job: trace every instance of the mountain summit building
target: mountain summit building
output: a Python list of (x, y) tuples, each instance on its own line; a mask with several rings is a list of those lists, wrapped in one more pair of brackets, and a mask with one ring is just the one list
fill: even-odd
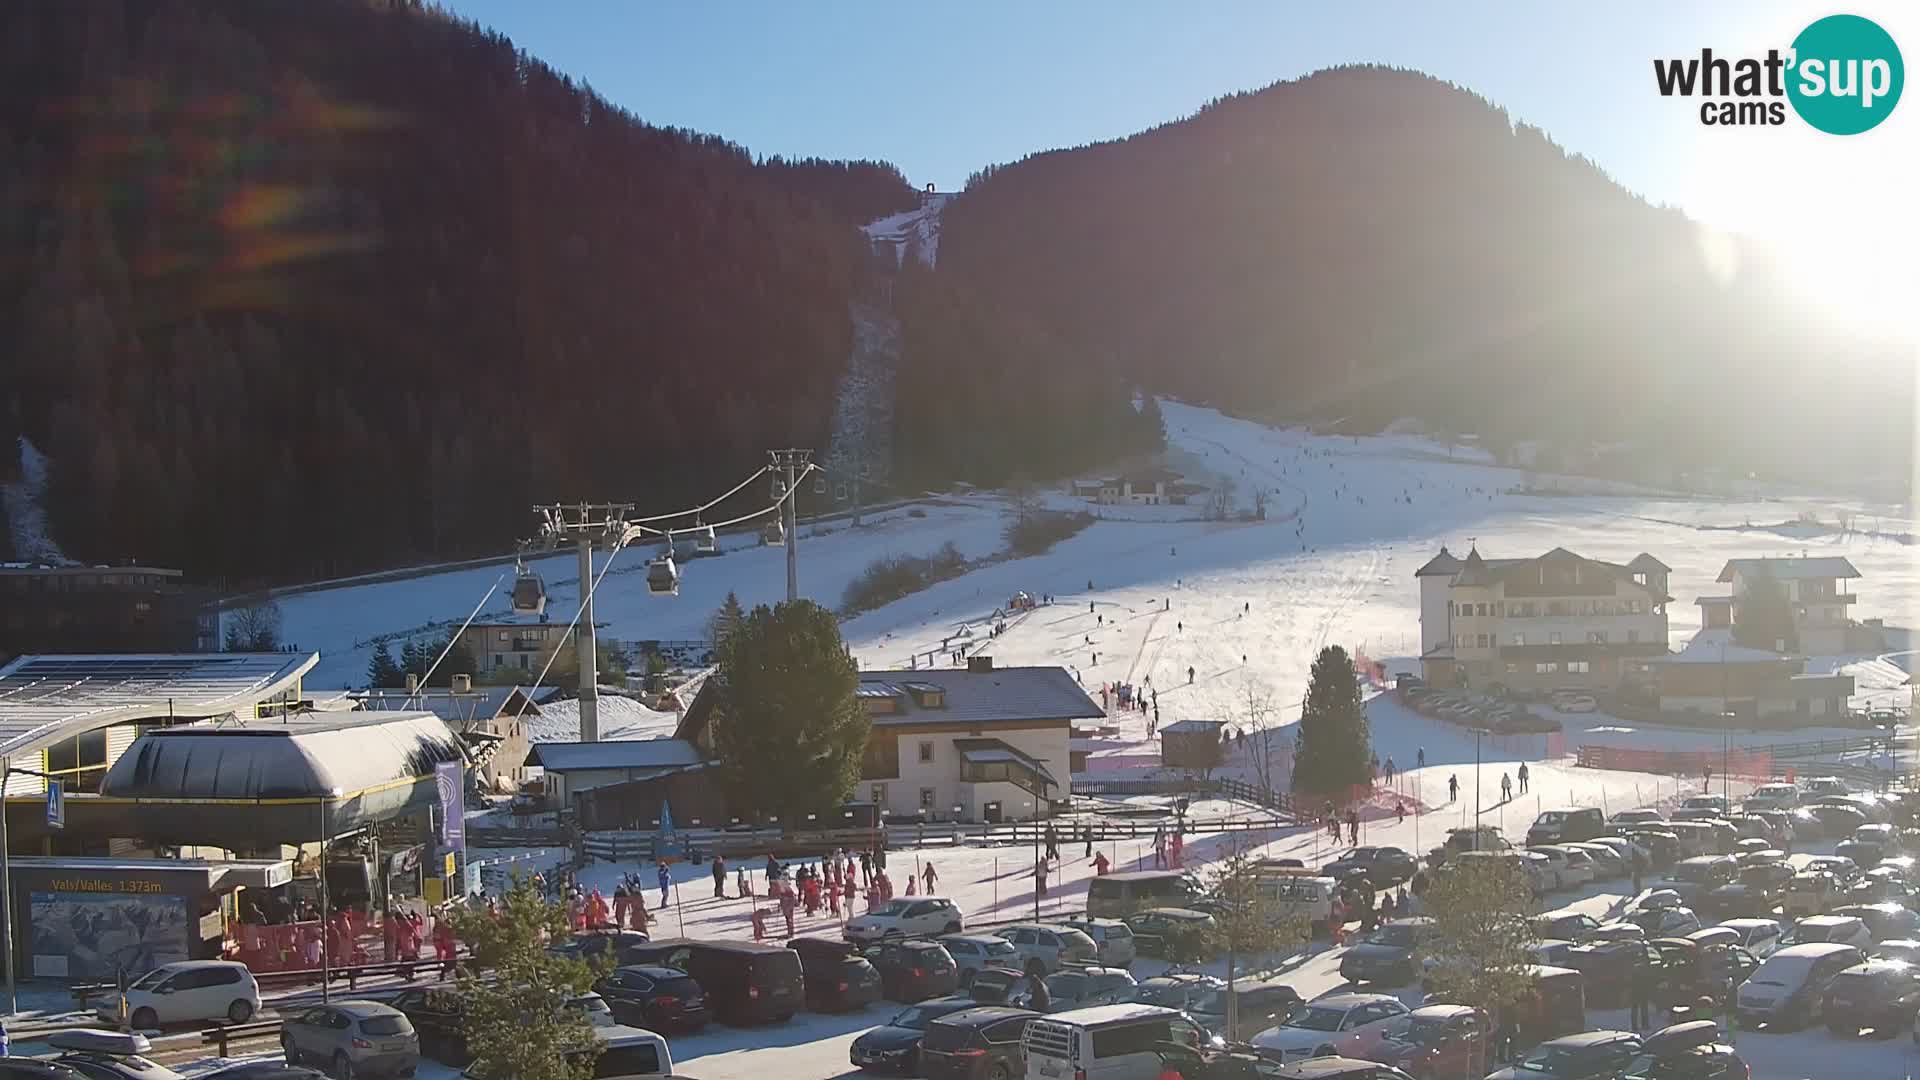
[(1486, 559), (1474, 548), (1462, 559), (1443, 549), (1415, 573), (1420, 585), (1422, 665), (1424, 678), (1431, 685), (1542, 691), (1563, 687), (1611, 689), (1631, 667), (1668, 652), (1669, 567), (1645, 552), (1622, 564), (1590, 559), (1559, 547), (1532, 558)]

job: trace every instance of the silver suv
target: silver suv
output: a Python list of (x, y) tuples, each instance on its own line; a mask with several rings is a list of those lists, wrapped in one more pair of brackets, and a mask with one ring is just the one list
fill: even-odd
[(1020, 962), (1021, 969), (1029, 974), (1044, 976), (1069, 965), (1084, 965), (1094, 963), (1098, 954), (1097, 946), (1088, 935), (1078, 930), (1058, 925), (1022, 924), (997, 930), (995, 935), (1012, 942)]
[(1060, 925), (1083, 932), (1096, 944), (1097, 962), (1102, 965), (1125, 968), (1132, 964), (1137, 955), (1133, 932), (1122, 920), (1103, 918), (1076, 918), (1066, 920)]

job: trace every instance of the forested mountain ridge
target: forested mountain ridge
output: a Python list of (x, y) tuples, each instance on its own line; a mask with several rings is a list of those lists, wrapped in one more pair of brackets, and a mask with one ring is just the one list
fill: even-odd
[[(1111, 376), (1248, 415), (1376, 428), (1404, 415), (1499, 442), (1530, 438), (1637, 442), (1682, 467), (1714, 461), (1763, 470), (1909, 460), (1912, 428), (1911, 367), (1812, 314), (1758, 247), (1707, 235), (1677, 210), (1655, 207), (1485, 99), (1422, 74), (1378, 67), (1337, 68), (1215, 102), (1193, 116), (1117, 141), (1047, 152), (977, 174), (945, 210), (939, 276), (1005, 332), (1063, 343), (1055, 379), (1096, 385)], [(970, 390), (984, 399), (1018, 391), (1012, 383)]]
[(28, 434), (53, 462), (48, 510), (68, 552), (84, 559), (136, 558), (239, 581), (312, 577), (420, 559), (497, 551), (530, 528), (529, 503), (546, 499), (632, 499), (647, 507), (682, 506), (763, 462), (767, 446), (821, 444), (850, 341), (848, 309), (872, 258), (853, 225), (915, 203), (897, 169), (877, 163), (756, 161), (721, 138), (648, 126), (493, 34), (413, 4), (312, 0), (97, 0), (88, 3), (30, 2), (0, 6), (0, 353), (9, 357), (0, 400), (0, 474), (12, 468), (14, 435)]

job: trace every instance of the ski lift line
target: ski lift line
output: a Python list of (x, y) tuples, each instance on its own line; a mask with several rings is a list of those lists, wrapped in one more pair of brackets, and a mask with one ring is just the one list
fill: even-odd
[(677, 512), (632, 519), (628, 524), (658, 522), (691, 515), (697, 515), (723, 502), (766, 474), (773, 466), (763, 465), (754, 473), (724, 494), (700, 506)]
[(414, 692), (409, 695), (404, 705), (411, 706), (421, 689), (427, 686), (432, 676), (464, 632), (479, 614), (493, 594), (497, 591), (501, 582), (507, 576), (504, 571), (495, 580), (487, 591), (455, 632), (450, 636), (437, 657), (419, 682)]

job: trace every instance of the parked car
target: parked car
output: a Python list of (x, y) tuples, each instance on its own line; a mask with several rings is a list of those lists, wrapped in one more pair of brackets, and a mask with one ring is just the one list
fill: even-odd
[[(218, 960), (189, 960), (160, 965), (134, 981), (125, 994), (129, 1021), (135, 1030), (152, 1030), (168, 1024), (221, 1020), (237, 1024), (249, 1021), (261, 1009), (261, 996), (253, 974), (241, 963)], [(108, 994), (94, 1010), (102, 1020), (118, 1023), (119, 1000)]]
[[(62, 1053), (51, 1059), (0, 1059), (0, 1067), (12, 1063), (59, 1068), (62, 1076), (82, 1077), (86, 1080), (185, 1080), (181, 1075), (142, 1056), (153, 1052), (151, 1041), (140, 1033), (69, 1028), (51, 1033), (42, 1039), (46, 1046)], [(0, 1070), (0, 1080), (5, 1080), (8, 1074)]]
[(1047, 1011), (1055, 1012), (1100, 1005), (1132, 1001), (1138, 983), (1126, 969), (1097, 966), (1088, 966), (1061, 970), (1045, 978), (1044, 984), (1050, 1004)]
[(463, 1002), (455, 988), (429, 988), (403, 990), (388, 1003), (405, 1015), (415, 1031), (421, 1053), (437, 1062), (462, 1068), (473, 1060), (467, 1046), (463, 1023)]
[(1488, 1016), (1479, 1009), (1457, 1004), (1427, 1005), (1408, 1014), (1403, 1025), (1392, 1028), (1386, 1038), (1373, 1052), (1373, 1059), (1396, 1067), (1417, 1080), (1438, 1080), (1444, 1078), (1484, 1076), (1491, 1059), (1491, 1025)]
[(1825, 913), (1843, 902), (1846, 890), (1832, 873), (1818, 870), (1802, 870), (1789, 880), (1781, 899), (1781, 910), (1788, 919), (1796, 919)]
[(1123, 1004), (1080, 1009), (1029, 1020), (1025, 1041), (1026, 1080), (1061, 1080), (1083, 1077), (1087, 1080), (1152, 1080), (1161, 1074), (1162, 1062), (1157, 1048), (1170, 1043), (1188, 1053), (1198, 1052), (1204, 1037), (1197, 1023), (1173, 1010), (1142, 1004)]
[(1849, 885), (1863, 877), (1863, 871), (1851, 858), (1835, 855), (1817, 855), (1806, 859), (1802, 870), (1809, 872), (1829, 872), (1841, 883)]
[(1525, 855), (1531, 859), (1544, 860), (1541, 865), (1549, 881), (1548, 890), (1558, 890), (1572, 887), (1580, 883), (1582, 879), (1572, 867), (1569, 857), (1564, 851), (1555, 847), (1547, 846), (1526, 848)]
[(1206, 894), (1205, 886), (1188, 871), (1125, 871), (1094, 878), (1088, 885), (1087, 914), (1093, 917), (1123, 918), (1142, 909), (1166, 906), (1181, 906)]
[(1812, 916), (1796, 921), (1781, 938), (1781, 948), (1805, 944), (1836, 943), (1854, 946), (1865, 952), (1872, 944), (1872, 934), (1864, 921), (1856, 917), (1833, 915)]
[(1649, 866), (1653, 865), (1653, 852), (1645, 846), (1626, 836), (1602, 836), (1586, 842), (1585, 846), (1597, 846), (1607, 848), (1619, 857), (1622, 875), (1630, 874), (1636, 857), (1645, 860), (1645, 865)]
[(1412, 1080), (1407, 1073), (1393, 1066), (1369, 1060), (1337, 1056), (1304, 1059), (1290, 1064), (1273, 1067), (1269, 1073), (1264, 1065), (1256, 1067), (1256, 1075), (1264, 1077), (1270, 1076), (1278, 1080)]
[[(624, 1025), (661, 1031), (696, 1032), (705, 1027), (711, 1016), (705, 992), (697, 981), (683, 971), (656, 965), (632, 965), (615, 969), (596, 982), (594, 988), (606, 1001), (615, 1020)], [(807, 988), (813, 990), (812, 978), (809, 974)]]
[(1598, 707), (1597, 700), (1590, 694), (1556, 694), (1552, 701), (1553, 707), (1560, 712), (1572, 714), (1583, 714), (1595, 712)]
[(880, 976), (883, 996), (891, 1000), (908, 1003), (954, 994), (959, 988), (958, 969), (951, 956), (938, 941), (919, 939), (898, 940), (888, 939), (864, 947), (862, 954)]
[(1870, 954), (1871, 958), (1903, 961), (1920, 968), (1920, 939), (1893, 939), (1877, 941), (1873, 946)]
[(1014, 968), (998, 967), (989, 967), (980, 970), (968, 985), (966, 996), (978, 1004), (1004, 1004), (1024, 1007), (1028, 1002), (1031, 991), (1031, 981), (1025, 973)]
[(1915, 938), (1920, 936), (1920, 914), (1900, 904), (1892, 903), (1852, 904), (1834, 908), (1832, 915), (1857, 918), (1864, 922), (1873, 940)]
[(1410, 881), (1419, 864), (1413, 855), (1398, 847), (1356, 847), (1344, 856), (1323, 866), (1320, 873), (1344, 881), (1362, 876), (1377, 889), (1386, 889)]
[(952, 900), (942, 897), (923, 897), (895, 898), (875, 911), (851, 918), (842, 932), (849, 941), (867, 942), (887, 937), (928, 936), (959, 933), (964, 929), (962, 913)]
[(1735, 1001), (1738, 1020), (1745, 1025), (1765, 1024), (1785, 1028), (1796, 1028), (1824, 1018), (1825, 990), (1832, 979), (1842, 971), (1863, 961), (1866, 955), (1856, 946), (1832, 943), (1784, 946), (1768, 957), (1738, 989)]
[(912, 1076), (919, 1076), (921, 1043), (928, 1025), (937, 1018), (977, 1007), (978, 1003), (967, 997), (947, 997), (915, 1004), (898, 1012), (884, 1024), (871, 1029), (856, 1038), (849, 1051), (849, 1063), (862, 1070), (882, 1071)]
[[(281, 1062), (255, 1061), (223, 1068), (198, 1075), (194, 1080), (327, 1080), (326, 1074), (307, 1067), (287, 1065)], [(54, 1078), (80, 1077), (68, 1066), (53, 1064), (0, 1063), (0, 1080), (37, 1080), (41, 1077)], [(11, 1070), (35, 1067), (50, 1070), (43, 1073)]]
[(1413, 982), (1417, 973), (1416, 952), (1432, 932), (1433, 919), (1425, 917), (1411, 917), (1387, 922), (1362, 938), (1359, 943), (1349, 947), (1342, 957), (1339, 966), (1339, 974), (1351, 984), (1375, 983), (1388, 986), (1401, 986)]
[(1854, 805), (1844, 804), (1819, 803), (1804, 805), (1790, 815), (1797, 837), (1847, 837), (1860, 826), (1869, 823), (1870, 819), (1865, 811)]
[[(665, 965), (679, 968), (695, 978), (706, 992), (707, 1002), (715, 1018), (733, 1026), (789, 1020), (805, 1003), (803, 968), (795, 951), (767, 943), (749, 941), (676, 939), (628, 949), (629, 956), (659, 950), (672, 959)], [(649, 956), (644, 962), (664, 962)]]
[(1647, 941), (1597, 941), (1568, 950), (1565, 959), (1567, 967), (1580, 972), (1583, 977), (1586, 1001), (1604, 1007), (1623, 1007), (1629, 1003), (1636, 973), (1646, 968), (1653, 969), (1649, 977), (1656, 986), (1664, 977), (1664, 959)]
[(1093, 963), (1097, 958), (1097, 947), (1091, 938), (1079, 930), (1064, 926), (1031, 924), (1022, 924), (995, 930), (995, 935), (1013, 944), (1019, 966), (1031, 975), (1043, 976), (1067, 966)]
[(921, 1044), (919, 1076), (932, 1080), (1010, 1080), (1025, 1076), (1023, 1041), (1028, 1022), (1038, 1014), (1029, 1010), (1004, 1006), (982, 1006), (938, 1017), (928, 1024)]
[[(1257, 977), (1235, 979), (1234, 988), (1237, 999), (1238, 1033), (1242, 1039), (1278, 1024), (1303, 1002), (1300, 996), (1288, 983)], [(1223, 985), (1195, 999), (1191, 997), (1186, 1011), (1212, 1035), (1226, 1038), (1227, 988)]]
[(1744, 805), (1749, 809), (1791, 810), (1799, 804), (1800, 792), (1796, 784), (1781, 782), (1760, 785), (1746, 798)]
[(1733, 1047), (1721, 1042), (1719, 1025), (1711, 1020), (1686, 1022), (1661, 1029), (1646, 1038), (1641, 1051), (1622, 1073), (1622, 1080), (1749, 1080), (1750, 1068)]
[(1155, 908), (1133, 914), (1125, 920), (1135, 936), (1138, 955), (1176, 961), (1193, 961), (1207, 958), (1207, 940), (1217, 924), (1213, 916), (1202, 912), (1178, 908)]
[(1715, 917), (1759, 917), (1770, 911), (1780, 903), (1795, 873), (1791, 866), (1783, 862), (1755, 862), (1741, 866), (1734, 880), (1707, 892), (1695, 905), (1701, 910)]
[(1888, 865), (1884, 861), (1868, 871), (1847, 890), (1847, 902), (1855, 904), (1893, 903), (1912, 906), (1915, 894), (1906, 869)]
[(1703, 794), (1687, 797), (1682, 803), (1682, 809), (1702, 809), (1711, 811), (1714, 815), (1723, 817), (1731, 811), (1730, 800), (1725, 795)]
[(1719, 925), (1737, 932), (1740, 937), (1739, 943), (1758, 958), (1763, 960), (1778, 948), (1783, 929), (1778, 921), (1770, 918), (1757, 917), (1728, 920)]
[(1119, 919), (1081, 917), (1063, 920), (1060, 925), (1079, 931), (1089, 937), (1096, 945), (1096, 962), (1106, 967), (1129, 967), (1138, 955), (1131, 928)]
[(1827, 1027), (1834, 1034), (1852, 1036), (1870, 1027), (1879, 1038), (1891, 1038), (1914, 1021), (1916, 1010), (1920, 1008), (1920, 970), (1905, 962), (1890, 960), (1868, 960), (1838, 972), (1827, 986), (1823, 1006)]
[(1647, 851), (1651, 868), (1661, 868), (1671, 866), (1686, 856), (1679, 837), (1662, 823), (1661, 827), (1639, 827), (1623, 833), (1623, 837)]
[(1600, 925), (1598, 920), (1584, 913), (1564, 909), (1542, 913), (1533, 918), (1533, 926), (1537, 936), (1544, 939), (1556, 939), (1578, 943), (1589, 937)]
[(1628, 914), (1626, 920), (1641, 929), (1646, 938), (1683, 936), (1701, 928), (1702, 924), (1697, 914), (1688, 907), (1645, 909)]
[(873, 964), (859, 953), (859, 947), (851, 943), (822, 937), (796, 937), (785, 944), (800, 956), (804, 982), (804, 997), (809, 1011), (820, 1013), (846, 1012), (861, 1009), (882, 997), (884, 992), (882, 977)]
[(1560, 845), (1585, 853), (1592, 862), (1595, 880), (1610, 880), (1626, 876), (1630, 873), (1631, 866), (1618, 850), (1597, 840)]
[(626, 951), (629, 947), (649, 943), (650, 938), (647, 933), (635, 930), (594, 930), (577, 933), (566, 941), (549, 946), (549, 951), (556, 954), (592, 962), (610, 958), (615, 964), (628, 963)]
[(959, 987), (967, 987), (978, 972), (987, 967), (1017, 964), (1018, 954), (1012, 942), (996, 936), (983, 934), (957, 934), (943, 936), (937, 939), (948, 951), (958, 969)]
[(1760, 961), (1738, 944), (1701, 943), (1689, 938), (1660, 938), (1649, 943), (1661, 955), (1662, 967), (1660, 989), (1656, 1001), (1669, 1007), (1691, 1003), (1703, 997), (1710, 997), (1717, 1001), (1729, 1000), (1737, 987), (1759, 966)]
[(1861, 868), (1870, 869), (1878, 864), (1887, 852), (1879, 841), (1861, 838), (1860, 833), (1877, 827), (1872, 825), (1863, 825), (1849, 838), (1835, 846), (1835, 855), (1851, 859)]
[(1635, 827), (1658, 823), (1664, 821), (1664, 812), (1654, 808), (1636, 808), (1617, 812), (1607, 821), (1610, 827), (1619, 832)]
[(1716, 889), (1733, 881), (1739, 869), (1737, 861), (1730, 856), (1706, 855), (1686, 858), (1674, 867), (1668, 880), (1661, 883), (1660, 887), (1674, 891), (1684, 904), (1690, 904)]
[(1250, 1042), (1262, 1055), (1285, 1063), (1308, 1057), (1341, 1055), (1365, 1058), (1374, 1053), (1385, 1038), (1388, 1030), (1411, 1011), (1397, 999), (1384, 994), (1336, 993), (1310, 1001), (1294, 1009), (1281, 1024), (1256, 1034)]
[(366, 1000), (349, 1000), (305, 1008), (282, 1021), (280, 1042), (287, 1064), (324, 1063), (335, 1077), (368, 1076), (412, 1076), (420, 1060), (419, 1038), (404, 1013), (388, 1005)]
[(1487, 1080), (1612, 1080), (1640, 1054), (1643, 1041), (1640, 1035), (1629, 1032), (1601, 1030), (1565, 1036), (1542, 1043), (1525, 1055), (1519, 1063), (1491, 1074)]
[(1834, 795), (1846, 795), (1852, 790), (1846, 782), (1836, 777), (1825, 776), (1806, 778), (1799, 781), (1799, 786), (1804, 798), (1808, 799)]
[(1218, 977), (1197, 973), (1171, 973), (1139, 981), (1132, 998), (1133, 1003), (1153, 1005), (1189, 1013), (1215, 993), (1225, 988), (1226, 983)]

